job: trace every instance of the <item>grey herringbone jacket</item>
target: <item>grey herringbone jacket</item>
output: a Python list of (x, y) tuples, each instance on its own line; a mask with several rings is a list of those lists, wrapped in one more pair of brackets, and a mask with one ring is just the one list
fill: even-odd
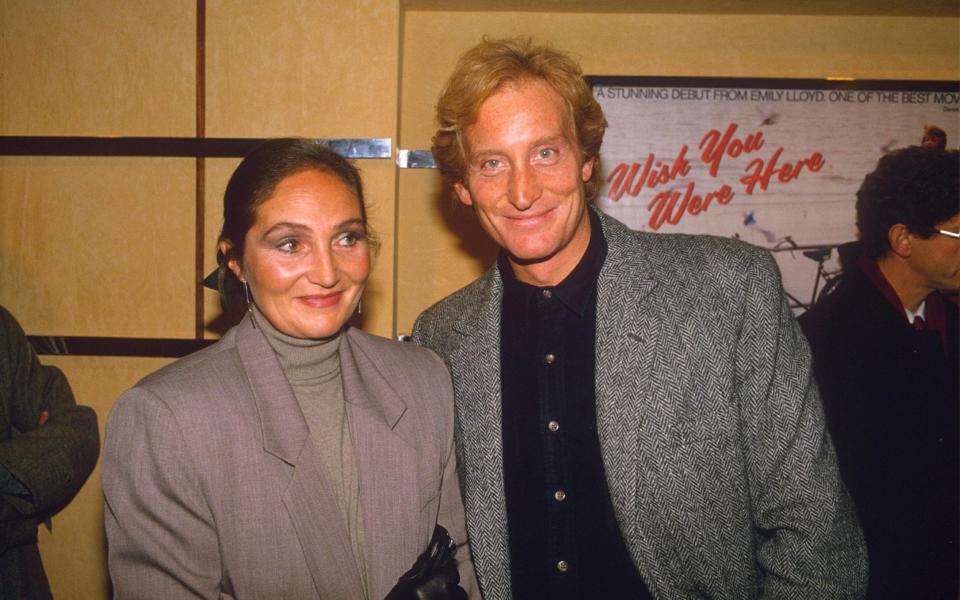
[[(637, 568), (656, 598), (853, 598), (863, 596), (868, 567), (861, 531), (839, 474), (811, 371), (809, 349), (784, 299), (778, 270), (769, 254), (742, 243), (713, 237), (653, 234), (632, 231), (614, 219), (600, 215), (609, 250), (598, 280), (596, 348), (596, 406), (605, 472), (621, 532)], [(499, 344), (502, 283), (495, 265), (481, 278), (426, 310), (417, 320), (413, 339), (439, 353), (451, 370), (455, 389), (456, 439), (469, 536), (478, 579), (486, 600), (511, 599), (508, 539), (502, 463), (500, 353)]]

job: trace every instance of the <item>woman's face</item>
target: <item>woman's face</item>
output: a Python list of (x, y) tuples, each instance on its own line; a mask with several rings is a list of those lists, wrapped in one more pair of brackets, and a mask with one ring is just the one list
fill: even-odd
[[(336, 175), (316, 170), (305, 170), (286, 177), (279, 183), (271, 196), (257, 207), (255, 223), (246, 233), (242, 263), (231, 259), (229, 266), (241, 281), (247, 281), (254, 302), (274, 327), (285, 334), (300, 338), (326, 338), (337, 334), (356, 308), (370, 271), (370, 254), (358, 198)], [(221, 243), (221, 252), (229, 248), (229, 241)]]

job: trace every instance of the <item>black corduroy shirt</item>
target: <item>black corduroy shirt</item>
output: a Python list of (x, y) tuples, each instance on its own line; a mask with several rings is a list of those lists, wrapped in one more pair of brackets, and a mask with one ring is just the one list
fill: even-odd
[(622, 540), (609, 495), (597, 432), (595, 402), (595, 345), (597, 281), (607, 250), (598, 217), (590, 210), (591, 236), (588, 248), (575, 269), (557, 286), (535, 287), (517, 280), (503, 251), (497, 261), (504, 285), (501, 319), (501, 366), (504, 469), (513, 594), (517, 599), (538, 598), (563, 599), (586, 598), (650, 598)]

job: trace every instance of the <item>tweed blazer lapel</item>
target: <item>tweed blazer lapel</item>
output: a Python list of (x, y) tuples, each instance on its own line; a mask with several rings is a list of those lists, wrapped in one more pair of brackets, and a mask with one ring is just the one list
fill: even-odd
[(654, 268), (638, 248), (635, 240), (625, 227), (601, 214), (601, 221), (608, 246), (608, 254), (598, 280), (595, 389), (598, 426), (605, 471), (611, 498), (623, 538), (646, 583), (662, 580), (671, 558), (650, 543), (634, 543), (653, 534), (660, 540), (658, 519), (638, 520), (638, 506), (651, 501), (656, 502), (657, 490), (650, 490), (645, 483), (657, 480), (652, 471), (673, 464), (669, 452), (673, 406), (658, 401), (656, 390), (664, 388), (663, 367), (658, 351), (664, 335), (671, 335), (664, 325), (671, 322), (666, 315), (672, 308), (663, 300), (670, 292), (659, 285)]
[[(389, 363), (368, 349), (361, 332), (350, 328), (342, 337), (340, 350), (343, 387), (360, 484), (360, 495), (364, 525), (368, 575), (368, 587), (372, 598), (382, 597), (392, 588), (400, 574), (407, 571), (431, 534), (436, 515), (422, 515), (420, 509), (429, 498), (422, 498), (418, 477), (418, 438), (422, 435), (413, 419), (404, 418), (407, 407), (392, 381), (402, 381), (405, 375), (401, 365)], [(421, 515), (416, 528), (405, 527), (411, 520), (411, 515)]]
[(314, 444), (309, 443), (309, 431), (297, 401), (273, 351), (266, 339), (253, 325), (249, 316), (238, 328), (237, 348), (249, 380), (261, 421), (264, 450), (293, 467), (292, 478), (283, 495), (283, 503), (294, 526), (319, 597), (347, 598), (362, 597), (363, 590), (346, 529), (333, 491), (321, 472), (318, 452)]
[(495, 264), (484, 276), (479, 288), (476, 312), (458, 320), (454, 327), (453, 349), (449, 357), (455, 387), (457, 448), (460, 468), (471, 473), (470, 478), (462, 477), (461, 481), (474, 482), (463, 489), (466, 517), (478, 580), (484, 581), (483, 596), (490, 598), (509, 597), (511, 581), (503, 467), (500, 355), (500, 312), (502, 300), (502, 282)]

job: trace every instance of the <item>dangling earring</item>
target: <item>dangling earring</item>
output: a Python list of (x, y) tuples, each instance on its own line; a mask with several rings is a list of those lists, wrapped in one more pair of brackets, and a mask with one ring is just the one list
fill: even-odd
[(362, 314), (362, 296), (358, 301), (357, 311), (358, 315)]
[(254, 318), (252, 309), (253, 303), (252, 304), (248, 283), (246, 280), (242, 281), (244, 288), (245, 295), (248, 309), (248, 312), (250, 315), (254, 328), (256, 328), (256, 323)]

